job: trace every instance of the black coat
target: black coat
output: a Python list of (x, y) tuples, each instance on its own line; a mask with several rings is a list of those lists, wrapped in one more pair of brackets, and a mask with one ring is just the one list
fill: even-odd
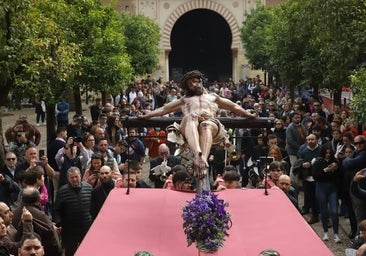
[(70, 184), (63, 185), (58, 191), (56, 199), (53, 210), (53, 220), (57, 226), (62, 226), (62, 233), (82, 232), (86, 233), (89, 228), (92, 221), (90, 210), (91, 208), (91, 198), (92, 186), (85, 182), (81, 182), (80, 186), (76, 188), (72, 187)]
[(66, 142), (60, 139), (55, 139), (48, 144), (47, 148), (47, 152), (48, 162), (49, 164), (54, 170), (59, 172), (60, 171), (56, 161), (55, 158), (58, 151), (65, 146)]
[(110, 192), (115, 186), (114, 181), (111, 179), (109, 183), (102, 183), (101, 186), (98, 187), (93, 190), (91, 196), (91, 215), (93, 220), (96, 218), (106, 199)]
[(20, 191), (20, 189), (17, 183), (8, 176), (3, 174), (4, 178), (3, 182), (0, 183), (0, 201), (5, 203), (10, 207), (15, 201), (16, 196)]

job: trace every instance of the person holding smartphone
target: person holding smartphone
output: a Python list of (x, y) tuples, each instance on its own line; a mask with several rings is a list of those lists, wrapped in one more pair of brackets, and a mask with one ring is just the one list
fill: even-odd
[(18, 160), (18, 164), (22, 164), (22, 163), (26, 162), (25, 156), (25, 152), (27, 148), (31, 146), (35, 146), (35, 144), (27, 138), (26, 133), (22, 131), (18, 131), (16, 136), (16, 140), (9, 143), (9, 147), (8, 151), (14, 152), (16, 155)]

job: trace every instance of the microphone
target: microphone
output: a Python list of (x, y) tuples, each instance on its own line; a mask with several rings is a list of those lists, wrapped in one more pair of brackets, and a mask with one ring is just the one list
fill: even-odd
[[(129, 139), (129, 135), (126, 140), (127, 142), (127, 157), (128, 155), (127, 164), (127, 188), (126, 195), (129, 195), (130, 193), (130, 186), (129, 182), (130, 178), (130, 172), (129, 168), (130, 164), (129, 161), (130, 163), (130, 157), (131, 157), (129, 153), (129, 149), (131, 141)], [(125, 120), (125, 124), (128, 128), (129, 127), (128, 125), (129, 117), (126, 117)], [(122, 176), (123, 178), (123, 173)]]
[(127, 189), (126, 194), (129, 195), (130, 193), (130, 181), (129, 183), (130, 179), (130, 175), (129, 164), (129, 160), (127, 163)]
[(264, 186), (265, 192), (263, 193), (267, 196), (268, 196), (267, 181), (267, 171), (265, 171), (265, 182)]

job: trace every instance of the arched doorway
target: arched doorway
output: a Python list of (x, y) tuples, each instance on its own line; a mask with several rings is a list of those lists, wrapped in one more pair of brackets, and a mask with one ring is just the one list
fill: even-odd
[(231, 48), (232, 40), (231, 30), (226, 20), (219, 14), (213, 11), (206, 9), (196, 9), (186, 13), (179, 18), (175, 23), (172, 30), (170, 40), (172, 50), (169, 54), (169, 72), (171, 80), (180, 81), (181, 75), (190, 70), (197, 69), (203, 72), (210, 81), (218, 80), (219, 81), (226, 81), (232, 77), (232, 52)]

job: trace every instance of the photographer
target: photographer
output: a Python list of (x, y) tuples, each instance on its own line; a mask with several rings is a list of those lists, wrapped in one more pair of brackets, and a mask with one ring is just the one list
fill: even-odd
[(67, 132), (68, 136), (76, 138), (82, 138), (84, 133), (89, 131), (90, 129), (90, 123), (88, 119), (84, 116), (80, 115), (74, 115), (71, 123), (67, 125)]
[(66, 184), (67, 184), (67, 170), (71, 167), (78, 167), (81, 171), (82, 169), (82, 165), (80, 156), (77, 153), (77, 143), (82, 143), (80, 142), (75, 142), (75, 138), (73, 137), (68, 137), (65, 146), (58, 151), (55, 157), (56, 163), (58, 164), (60, 172), (59, 184), (59, 188)]
[(18, 160), (18, 164), (21, 164), (25, 162), (26, 161), (24, 156), (25, 154), (25, 150), (30, 146), (36, 146), (32, 141), (28, 139), (25, 132), (20, 131), (18, 132), (17, 132), (15, 141), (10, 142), (9, 145), (8, 151), (10, 152), (14, 152), (16, 155)]
[(168, 177), (171, 173), (171, 168), (175, 166), (176, 165), (180, 164), (180, 158), (176, 157), (177, 156), (170, 155), (169, 147), (165, 144), (161, 144), (158, 149), (159, 155), (159, 157), (155, 159), (150, 161), (150, 170), (149, 179), (153, 182), (155, 183), (155, 188), (163, 188), (164, 183), (164, 179), (165, 178), (161, 179), (162, 175)]

